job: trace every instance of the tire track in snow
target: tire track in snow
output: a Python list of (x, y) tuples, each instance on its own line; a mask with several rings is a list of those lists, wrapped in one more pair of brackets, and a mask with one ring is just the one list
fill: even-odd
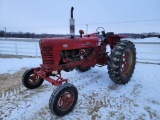
[[(45, 106), (39, 109), (39, 110), (32, 114), (29, 119), (33, 119), (38, 120), (43, 118), (48, 119), (57, 119), (62, 120), (67, 119), (71, 119), (76, 118), (72, 116), (76, 115), (75, 116), (77, 115), (76, 110), (77, 106), (80, 104), (79, 99), (77, 103), (77, 104), (74, 109), (73, 112), (70, 113), (70, 114), (63, 117), (58, 117), (52, 114), (50, 111), (48, 104)], [(89, 80), (86, 80), (82, 83), (75, 87), (79, 90), (77, 91), (80, 91), (85, 88), (89, 86), (91, 84), (95, 82), (100, 78), (103, 76), (101, 75), (94, 75), (96, 76), (89, 75), (88, 77), (90, 76)], [(83, 75), (78, 77), (78, 81), (76, 79), (76, 82), (82, 81), (80, 80), (84, 79), (85, 75)], [(81, 115), (78, 114), (79, 118), (79, 119), (83, 118), (83, 114)], [(75, 82), (74, 80), (73, 85)]]
[[(27, 115), (27, 110), (28, 112), (32, 109), (36, 109), (35, 112), (36, 113), (42, 108), (43, 108), (47, 107), (48, 109), (48, 104), (49, 98), (52, 92), (54, 87), (53, 86), (49, 84), (45, 84), (40, 87), (33, 90), (29, 90), (22, 86), (18, 86), (20, 87), (12, 90), (6, 91), (1, 93), (1, 97), (0, 100), (3, 100), (0, 102), (2, 106), (0, 107), (2, 108), (0, 111), (1, 115), (0, 116), (1, 119), (6, 119), (14, 116), (14, 112), (18, 112), (20, 111), (22, 112), (18, 114), (21, 116), (17, 116), (14, 118), (19, 117), (24, 118), (29, 115)], [(88, 80), (82, 81), (85, 77), (86, 80), (86, 76), (85, 74), (80, 76), (75, 80), (73, 77), (70, 78), (72, 83), (77, 83), (80, 81), (81, 81), (79, 85), (77, 86), (76, 86), (78, 90), (80, 90), (86, 87), (90, 84), (94, 82), (99, 78), (101, 77), (100, 75), (96, 75), (90, 74), (92, 75), (87, 75)], [(46, 97), (48, 98), (43, 100), (45, 101), (38, 103), (36, 101), (39, 97), (40, 101), (42, 97), (43, 98)], [(43, 103), (45, 105), (40, 105)], [(38, 108), (36, 108), (36, 107), (38, 106)], [(38, 104), (36, 105), (34, 104)], [(7, 104), (8, 103), (10, 104)], [(38, 105), (39, 104), (39, 106)]]
[(0, 95), (0, 99), (9, 97), (10, 96), (17, 94), (26, 89), (25, 88), (24, 86), (17, 86), (19, 87), (8, 89), (10, 90), (1, 91)]
[[(8, 89), (10, 90), (0, 91), (0, 99), (10, 97), (13, 95), (18, 94), (23, 91), (27, 89), (22, 85), (19, 86), (18, 85), (15, 89), (15, 87), (13, 88)], [(77, 77), (77, 79), (74, 78), (76, 77), (69, 77), (69, 81), (70, 83), (74, 83), (83, 79), (87, 77), (88, 78), (90, 78), (94, 76), (94, 74), (89, 74), (85, 75), (81, 75)], [(43, 89), (44, 86), (42, 84), (41, 88)]]

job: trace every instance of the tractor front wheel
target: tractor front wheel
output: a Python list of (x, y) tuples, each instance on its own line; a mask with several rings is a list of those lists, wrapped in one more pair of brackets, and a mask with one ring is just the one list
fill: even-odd
[(25, 87), (31, 89), (37, 88), (38, 87), (43, 83), (44, 79), (38, 76), (35, 76), (34, 74), (34, 70), (32, 69), (27, 70), (23, 75), (22, 78), (22, 82)]
[(49, 106), (52, 113), (58, 116), (63, 116), (71, 112), (74, 108), (77, 102), (78, 96), (78, 92), (75, 86), (71, 84), (67, 83), (63, 84), (57, 87), (53, 92), (50, 98), (49, 102)]
[(117, 83), (118, 84), (125, 84), (129, 82), (130, 78), (131, 78), (135, 68), (136, 58), (136, 51), (135, 46), (132, 42), (125, 40), (122, 41), (118, 43), (117, 44), (113, 49), (111, 52), (110, 57), (109, 55), (108, 66), (108, 70), (109, 76), (113, 82)]

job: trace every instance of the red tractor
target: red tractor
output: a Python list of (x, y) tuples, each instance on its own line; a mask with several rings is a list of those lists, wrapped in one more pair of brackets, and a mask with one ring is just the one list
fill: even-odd
[[(135, 46), (132, 42), (125, 40), (121, 40), (122, 36), (116, 35), (112, 32), (106, 33), (103, 27), (98, 27), (95, 33), (91, 34), (83, 35), (84, 31), (80, 29), (80, 35), (75, 37), (75, 28), (73, 16), (73, 6), (71, 9), (70, 32), (71, 36), (67, 37), (48, 38), (44, 38), (39, 41), (43, 63), (39, 67), (30, 69), (25, 72), (22, 78), (22, 82), (25, 87), (32, 89), (39, 87), (43, 82), (45, 80), (49, 82), (53, 85), (58, 86), (53, 92), (50, 98), (49, 103), (49, 107), (52, 113), (58, 116), (63, 116), (67, 114), (72, 111), (76, 104), (78, 99), (78, 92), (75, 86), (69, 83), (68, 84), (68, 79), (63, 79), (60, 72), (63, 70), (68, 72), (74, 69), (78, 70), (79, 72), (83, 72), (87, 71), (92, 67), (96, 65), (103, 66), (108, 65), (108, 73), (110, 78), (114, 83), (121, 84), (125, 84), (129, 82), (134, 71), (136, 60), (136, 51)], [(106, 50), (107, 45), (109, 45), (111, 49), (110, 56)]]

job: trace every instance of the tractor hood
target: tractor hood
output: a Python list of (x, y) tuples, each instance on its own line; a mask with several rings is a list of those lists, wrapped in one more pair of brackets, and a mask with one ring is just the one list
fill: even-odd
[(75, 49), (84, 48), (93, 47), (97, 47), (98, 43), (98, 37), (81, 37), (83, 38), (79, 37), (72, 38), (68, 37), (58, 37), (54, 38), (44, 38), (40, 40), (40, 46), (52, 46), (57, 47), (62, 50)]

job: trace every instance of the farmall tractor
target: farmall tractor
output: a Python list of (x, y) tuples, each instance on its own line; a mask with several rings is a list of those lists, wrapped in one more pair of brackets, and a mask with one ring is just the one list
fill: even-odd
[[(50, 98), (49, 103), (49, 107), (52, 113), (58, 116), (63, 116), (67, 114), (72, 111), (76, 104), (78, 99), (78, 92), (76, 88), (73, 84), (70, 84), (68, 79), (63, 79), (61, 75), (61, 70), (68, 72), (72, 71), (74, 68), (80, 72), (84, 72), (97, 65), (101, 67), (107, 65), (108, 71), (109, 76), (112, 81), (117, 84), (125, 84), (129, 82), (134, 71), (136, 59), (136, 51), (135, 46), (132, 42), (125, 40), (121, 40), (122, 36), (116, 35), (112, 32), (106, 33), (103, 27), (98, 27), (95, 33), (84, 35), (84, 31), (82, 30), (79, 31), (80, 35), (75, 37), (75, 28), (73, 16), (73, 6), (71, 9), (70, 32), (71, 36), (67, 37), (48, 38), (44, 38), (39, 41), (40, 48), (43, 62), (39, 67), (30, 69), (25, 72), (22, 78), (22, 83), (26, 88), (33, 89), (39, 87), (43, 82), (45, 80), (49, 82), (53, 85), (58, 86), (53, 92)], [(106, 49), (109, 44), (111, 52), (109, 56)]]

